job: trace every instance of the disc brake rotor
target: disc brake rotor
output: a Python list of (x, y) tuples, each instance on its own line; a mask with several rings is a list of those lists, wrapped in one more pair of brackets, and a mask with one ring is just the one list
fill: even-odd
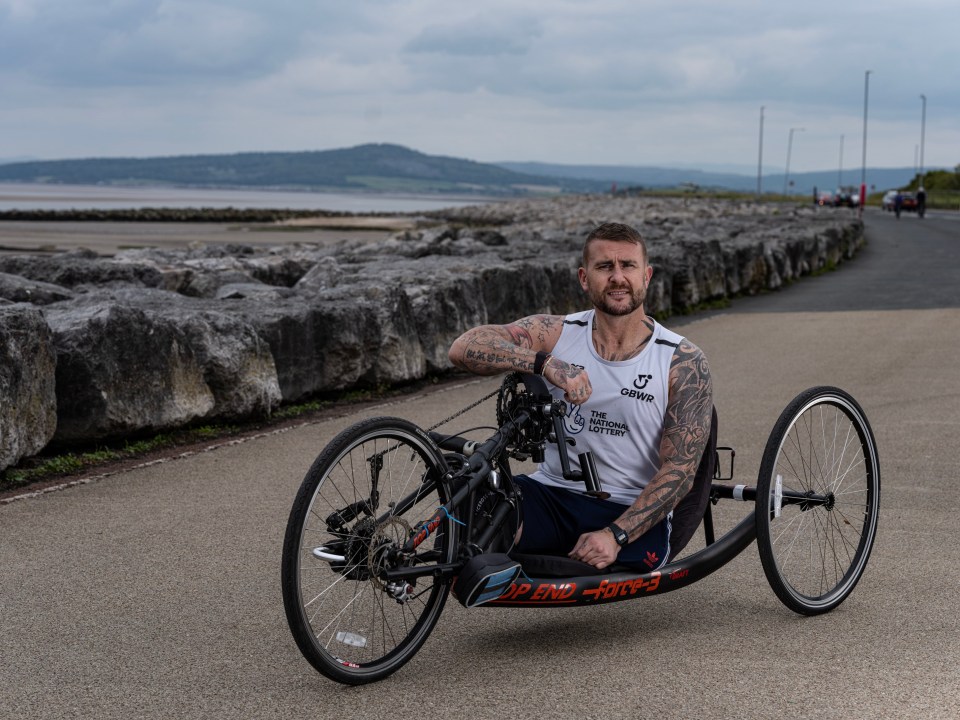
[(376, 527), (370, 539), (367, 565), (371, 581), (382, 590), (387, 586), (379, 576), (380, 571), (387, 566), (389, 551), (404, 543), (412, 534), (412, 529), (407, 521), (399, 517), (391, 517)]

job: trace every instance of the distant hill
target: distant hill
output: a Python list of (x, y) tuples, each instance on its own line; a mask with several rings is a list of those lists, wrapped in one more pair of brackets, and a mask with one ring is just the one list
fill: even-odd
[[(524, 162), (481, 163), (466, 159), (429, 155), (394, 144), (366, 144), (350, 148), (322, 151), (249, 153), (138, 158), (95, 158), (68, 160), (0, 162), (0, 182), (24, 182), (93, 185), (154, 186), (332, 190), (346, 192), (395, 192), (511, 196), (565, 192), (607, 192), (614, 183), (621, 187), (667, 188), (694, 185), (701, 188), (753, 192), (757, 187), (756, 175), (705, 171), (699, 169), (604, 165), (579, 165)], [(791, 173), (792, 194), (810, 194), (814, 187), (831, 190), (837, 186), (837, 171)], [(867, 182), (878, 190), (906, 186), (916, 173), (910, 168), (868, 169)], [(783, 193), (783, 173), (763, 175), (763, 192)], [(860, 169), (844, 171), (842, 185), (859, 185)]]
[(588, 179), (547, 178), (514, 171), (495, 165), (448, 157), (427, 155), (401, 146), (388, 144), (368, 144), (350, 148), (325, 151), (253, 153), (138, 158), (97, 158), (0, 164), (0, 181), (77, 184), (140, 185), (162, 185), (204, 187), (244, 187), (327, 190), (435, 193), (462, 193), (486, 195), (513, 195), (543, 192), (593, 192), (601, 186)]
[(34, 157), (26, 156), (15, 156), (13, 157), (0, 157), (0, 165), (12, 163), (20, 163), (34, 161), (35, 159)]
[[(757, 190), (757, 175), (712, 172), (686, 168), (667, 168), (648, 166), (574, 165), (528, 162), (499, 162), (499, 166), (516, 172), (548, 177), (584, 178), (594, 181), (608, 188), (614, 183), (620, 186), (673, 187), (684, 185), (752, 192)], [(814, 187), (821, 189), (834, 189), (839, 185), (860, 186), (861, 168), (856, 168), (843, 171), (841, 183), (836, 170), (798, 173), (791, 172), (792, 188), (787, 188), (790, 194), (811, 194)], [(913, 168), (867, 168), (867, 184), (879, 190), (906, 186), (917, 173)], [(762, 178), (762, 191), (766, 193), (783, 193), (784, 173), (765, 173)]]

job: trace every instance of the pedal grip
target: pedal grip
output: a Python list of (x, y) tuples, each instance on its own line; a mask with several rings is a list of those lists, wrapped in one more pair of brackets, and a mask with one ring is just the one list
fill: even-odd
[(610, 497), (609, 493), (603, 491), (602, 486), (592, 453), (588, 451), (578, 455), (581, 469), (581, 475), (586, 487), (587, 494), (602, 499), (606, 499)]

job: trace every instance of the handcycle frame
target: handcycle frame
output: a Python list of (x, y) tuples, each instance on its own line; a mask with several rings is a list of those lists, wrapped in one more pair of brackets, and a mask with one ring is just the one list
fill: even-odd
[[(449, 590), (470, 607), (457, 585), (468, 562), (502, 553), (520, 519), (510, 459), (541, 461), (547, 441), (559, 445), (565, 479), (584, 483), (586, 492), (601, 495), (601, 484), (589, 453), (579, 454), (579, 470), (572, 469), (563, 422), (565, 403), (554, 400), (541, 377), (515, 374), (505, 378), (498, 400), (498, 429), (483, 442), (423, 430), (400, 418), (377, 418), (360, 422), (340, 433), (317, 458), (306, 477), (292, 509), (284, 542), (281, 583), (288, 622), (302, 654), (322, 673), (340, 682), (356, 684), (378, 680), (397, 670), (419, 649), (438, 619)], [(872, 431), (858, 402), (838, 388), (818, 387), (802, 392), (785, 408), (767, 441), (756, 486), (732, 485), (735, 454), (731, 448), (712, 449), (730, 452), (730, 476), (715, 471), (706, 481), (700, 472), (692, 494), (709, 492), (709, 500), (695, 522), (702, 525), (706, 547), (646, 573), (615, 567), (600, 571), (567, 558), (551, 558), (561, 568), (540, 572), (545, 556), (513, 556), (523, 568), (482, 604), (491, 607), (572, 607), (630, 600), (677, 590), (713, 574), (757, 540), (762, 566), (773, 591), (788, 608), (810, 616), (834, 609), (850, 594), (864, 571), (876, 535), (880, 491), (879, 460)], [(715, 535), (711, 506), (724, 499), (753, 502), (754, 510), (718, 540)], [(393, 466), (405, 454), (420, 461), (419, 480), (406, 477), (415, 487), (389, 501), (383, 494)], [(330, 513), (318, 511), (321, 491), (332, 482), (336, 491)], [(337, 474), (349, 455), (353, 489), (339, 489)], [(384, 628), (366, 618), (350, 619), (362, 597)], [(382, 632), (380, 655), (370, 660), (366, 634)], [(412, 517), (433, 494), (441, 501), (429, 517)], [(797, 551), (793, 538), (812, 531), (817, 541)], [(348, 584), (341, 607), (327, 599)], [(823, 566), (810, 580), (803, 575), (816, 561)], [(393, 600), (398, 605), (399, 621), (386, 616)], [(357, 660), (349, 659), (346, 645), (361, 648)], [(321, 570), (332, 578), (325, 586), (314, 579)], [(794, 554), (808, 553), (797, 572)]]
[[(703, 519), (706, 548), (648, 572), (625, 569), (596, 570), (584, 563), (566, 562), (568, 566), (581, 566), (585, 573), (566, 576), (540, 576), (526, 572), (501, 596), (476, 607), (565, 607), (615, 602), (670, 592), (701, 580), (730, 562), (756, 539), (756, 515), (751, 513), (717, 540), (710, 506), (722, 499), (756, 502), (756, 487), (732, 486), (713, 481)], [(419, 533), (407, 543), (406, 552), (412, 551), (447, 517), (458, 517), (465, 500), (478, 489), (499, 458), (508, 476), (512, 477), (506, 458), (513, 430), (511, 426), (547, 421), (554, 433), (552, 439), (545, 435), (538, 436), (534, 442), (539, 444), (548, 440), (566, 448), (568, 444), (561, 420), (562, 404), (553, 402), (543, 382), (535, 376), (523, 375), (523, 383), (533, 387), (534, 408), (528, 408), (523, 412), (543, 415), (540, 420), (523, 416), (502, 426), (487, 443), (471, 445), (459, 437), (432, 432), (427, 433), (440, 447), (460, 456), (474, 459), (466, 480), (448, 503), (440, 507), (431, 519), (423, 523)], [(600, 493), (602, 484), (589, 454), (580, 456), (581, 471), (571, 471), (567, 453), (560, 453), (566, 479), (583, 482), (588, 492)], [(797, 493), (788, 490), (782, 494), (782, 504), (826, 505), (830, 498), (819, 494)], [(500, 517), (491, 518), (486, 530), (474, 544), (484, 549), (496, 534), (509, 512), (505, 511)], [(422, 569), (384, 571), (385, 580), (408, 580), (424, 574)], [(430, 571), (455, 577), (464, 564), (461, 560)], [(730, 452), (730, 474), (723, 478), (717, 462), (717, 480), (731, 480), (733, 476), (735, 450), (722, 445), (716, 450)]]
[[(705, 529), (706, 547), (694, 553), (670, 562), (657, 570), (644, 573), (627, 570), (604, 572), (562, 578), (527, 576), (515, 584), (501, 596), (482, 606), (521, 607), (565, 607), (616, 602), (661, 594), (685, 587), (706, 577), (730, 562), (756, 539), (756, 521), (752, 513), (717, 540)], [(720, 499), (732, 499), (740, 489), (712, 483), (711, 496)], [(755, 488), (742, 488), (743, 500), (755, 499)], [(712, 516), (709, 506), (705, 518)], [(705, 521), (712, 525), (712, 519)]]

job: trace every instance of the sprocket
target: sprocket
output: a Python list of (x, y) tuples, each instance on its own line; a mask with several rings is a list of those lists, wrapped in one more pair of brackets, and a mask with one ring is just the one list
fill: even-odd
[(511, 373), (503, 379), (497, 398), (496, 416), (498, 425), (501, 426), (508, 420), (512, 419), (515, 413), (518, 408), (520, 393), (519, 389), (522, 384), (522, 376), (518, 373)]
[[(521, 410), (535, 410), (535, 406), (539, 406), (538, 413), (542, 411), (542, 406), (554, 402), (546, 390), (546, 385), (539, 377), (528, 376), (518, 373), (511, 373), (504, 378), (497, 399), (497, 421), (500, 426), (514, 419)], [(540, 422), (524, 423), (523, 428), (518, 428), (511, 445), (510, 456), (520, 460), (528, 460), (532, 455), (537, 462), (542, 461), (542, 446), (550, 427)]]

